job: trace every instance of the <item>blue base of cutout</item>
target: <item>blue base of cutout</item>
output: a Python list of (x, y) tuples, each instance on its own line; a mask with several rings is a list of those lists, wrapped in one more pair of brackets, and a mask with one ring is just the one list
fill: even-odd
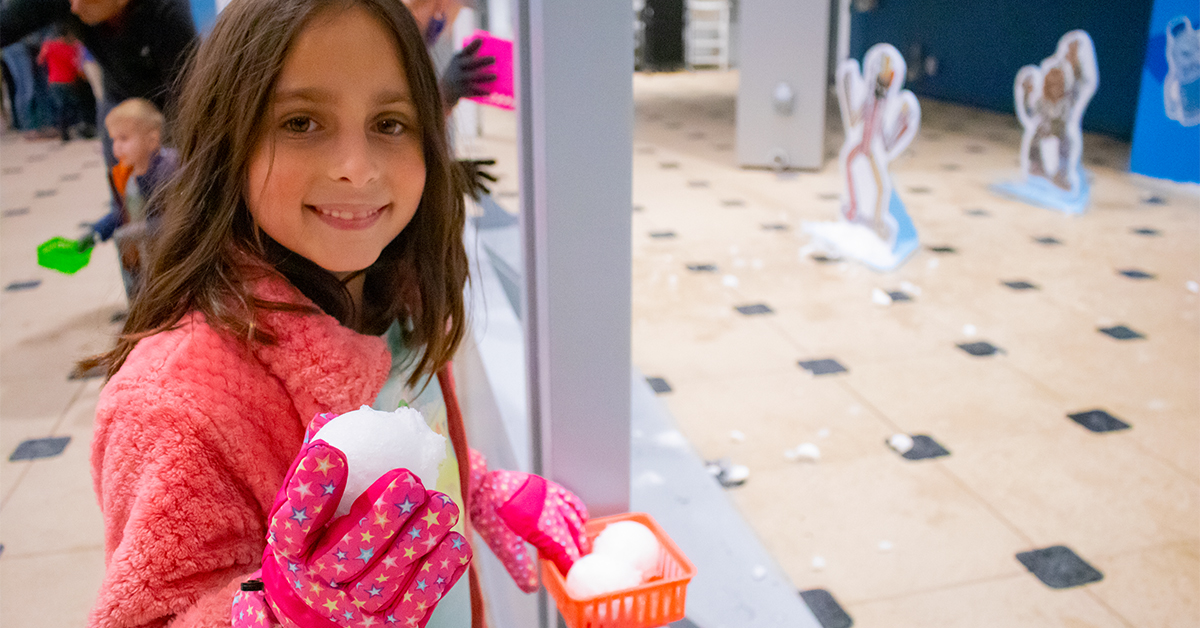
[(920, 460), (946, 456), (950, 455), (950, 452), (939, 443), (932, 438), (926, 435), (913, 435), (913, 448), (901, 455), (906, 459), (911, 460)]
[(1046, 245), (1061, 245), (1063, 242), (1052, 236), (1046, 236), (1034, 238), (1035, 241), (1041, 244)]
[(1161, 235), (1161, 232), (1156, 229), (1152, 228), (1136, 228), (1131, 230), (1134, 234), (1152, 237)]
[(1067, 415), (1069, 418), (1078, 423), (1092, 432), (1108, 432), (1129, 429), (1131, 426), (1101, 409), (1087, 411)]
[(848, 370), (835, 359), (819, 359), (808, 361), (800, 361), (798, 366), (810, 372), (815, 376), (848, 372)]
[(1129, 328), (1123, 325), (1120, 325), (1108, 328), (1100, 328), (1099, 331), (1116, 339), (1121, 340), (1125, 340), (1144, 339), (1144, 335)]
[(1080, 166), (1077, 173), (1080, 188), (1074, 192), (1062, 190), (1043, 177), (1031, 176), (1019, 181), (1005, 181), (992, 185), (991, 189), (998, 194), (1018, 200), (1025, 203), (1070, 214), (1081, 214), (1085, 212), (1090, 200), (1090, 188), (1086, 171)]
[(1052, 546), (1052, 547), (1020, 553), (1015, 556), (1021, 563), (1040, 580), (1049, 587), (1057, 589), (1069, 588), (1102, 580), (1104, 575), (1086, 562), (1070, 549), (1064, 546)]
[(943, 254), (952, 254), (957, 252), (955, 248), (950, 246), (931, 246), (927, 248), (932, 252)]
[(887, 293), (889, 297), (893, 303), (898, 302), (909, 302), (913, 300), (910, 295), (902, 291), (891, 291)]
[(958, 344), (957, 347), (973, 356), (981, 357), (993, 355), (1000, 352), (999, 348), (987, 342), (977, 342), (973, 343), (968, 343)]
[(798, 592), (804, 601), (823, 628), (850, 628), (853, 624), (853, 620), (827, 590), (821, 588)]
[(751, 304), (753, 305), (737, 306), (735, 309), (740, 313), (744, 315), (753, 315), (773, 313), (773, 310), (765, 304)]
[(676, 233), (672, 231), (661, 231), (659, 232), (652, 232), (649, 234), (651, 238), (660, 239), (670, 239), (676, 237)]
[(671, 392), (672, 388), (664, 378), (656, 377), (647, 377), (645, 381), (650, 385), (654, 392), (659, 394)]
[(53, 437), (27, 440), (21, 443), (10, 457), (9, 461), (31, 460), (59, 456), (72, 438), (68, 437)]

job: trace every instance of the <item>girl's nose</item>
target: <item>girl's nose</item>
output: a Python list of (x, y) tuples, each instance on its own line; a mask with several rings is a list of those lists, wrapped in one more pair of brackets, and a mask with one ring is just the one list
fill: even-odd
[(365, 133), (359, 132), (349, 132), (340, 134), (330, 156), (330, 177), (336, 180), (348, 182), (355, 186), (360, 187), (375, 180), (379, 174), (377, 163), (372, 151), (369, 139)]

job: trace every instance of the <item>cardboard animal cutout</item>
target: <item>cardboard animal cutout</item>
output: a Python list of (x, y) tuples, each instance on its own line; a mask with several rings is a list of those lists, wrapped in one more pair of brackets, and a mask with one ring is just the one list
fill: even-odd
[(877, 270), (891, 270), (900, 265), (918, 246), (917, 234), (903, 204), (894, 190), (888, 164), (904, 151), (917, 133), (920, 121), (920, 105), (911, 91), (902, 89), (907, 66), (901, 54), (891, 44), (881, 43), (870, 48), (865, 55), (861, 69), (858, 60), (848, 59), (840, 64), (836, 78), (836, 88), (845, 130), (845, 140), (839, 156), (839, 166), (843, 181), (841, 200), (841, 223), (806, 223), (805, 230), (813, 235), (816, 247), (839, 256), (856, 259)]
[(1188, 17), (1181, 15), (1171, 20), (1166, 29), (1166, 55), (1168, 66), (1168, 72), (1164, 81), (1164, 104), (1166, 115), (1184, 126), (1194, 126), (1200, 123), (1200, 31), (1194, 29)]
[(1060, 40), (1055, 54), (1047, 58), (1038, 66), (1028, 65), (1020, 69), (1014, 82), (1015, 108), (1024, 130), (1021, 146), (1020, 162), (1023, 180), (994, 185), (997, 191), (1029, 203), (1071, 213), (1081, 213), (1086, 210), (1089, 198), (1087, 177), (1080, 164), (1083, 145), (1081, 126), (1082, 117), (1098, 85), (1099, 80), (1094, 49), (1090, 36), (1083, 30), (1066, 33)]

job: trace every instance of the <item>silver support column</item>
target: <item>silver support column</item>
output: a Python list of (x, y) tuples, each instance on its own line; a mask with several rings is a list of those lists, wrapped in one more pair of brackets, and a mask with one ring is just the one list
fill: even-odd
[(737, 158), (739, 165), (753, 167), (819, 169), (824, 163), (824, 134), (826, 97), (828, 90), (827, 66), (830, 8), (830, 0), (757, 0), (739, 4), (740, 19), (739, 85), (737, 105)]
[(630, 380), (632, 108), (632, 22), (629, 4), (583, 0), (523, 0), (517, 3), (517, 66), (522, 244), (525, 267), (523, 294), (533, 472), (555, 480), (581, 496), (595, 516), (627, 511), (630, 487)]

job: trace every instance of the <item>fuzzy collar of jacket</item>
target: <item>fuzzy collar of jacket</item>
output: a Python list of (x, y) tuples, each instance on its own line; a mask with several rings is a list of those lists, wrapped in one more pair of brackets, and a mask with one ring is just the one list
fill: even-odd
[(255, 356), (285, 387), (304, 423), (317, 414), (324, 412), (342, 413), (372, 402), (385, 382), (391, 367), (391, 355), (383, 338), (359, 333), (342, 325), (334, 318), (322, 312), (292, 284), (272, 269), (254, 279), (253, 293), (261, 299), (304, 306), (314, 312), (263, 310), (259, 312), (257, 323), (276, 337), (276, 343), (269, 345), (257, 344), (252, 349)]

